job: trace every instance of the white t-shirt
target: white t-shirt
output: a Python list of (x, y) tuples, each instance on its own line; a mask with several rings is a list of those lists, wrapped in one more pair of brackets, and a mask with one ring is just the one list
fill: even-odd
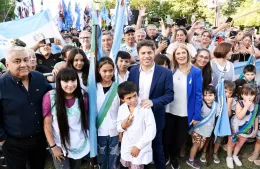
[(187, 96), (187, 75), (177, 69), (173, 76), (174, 92), (174, 98), (173, 102), (172, 102), (166, 106), (166, 112), (178, 116), (182, 117), (186, 117), (188, 116), (187, 103), (188, 105)]
[(128, 45), (125, 44), (121, 45), (120, 50), (120, 51), (124, 51), (128, 52), (131, 56), (135, 58), (136, 61), (139, 61), (137, 50), (137, 46), (135, 43), (134, 47), (126, 46)]

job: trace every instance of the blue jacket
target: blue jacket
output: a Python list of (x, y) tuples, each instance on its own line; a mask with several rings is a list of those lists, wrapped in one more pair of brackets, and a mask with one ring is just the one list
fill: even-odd
[[(161, 130), (164, 128), (165, 124), (165, 105), (166, 105), (173, 101), (174, 97), (173, 86), (173, 79), (172, 72), (169, 70), (161, 66), (157, 65), (155, 65), (155, 67), (150, 91), (149, 98), (153, 103), (153, 107), (152, 108), (154, 115), (156, 123), (157, 130)], [(130, 71), (130, 75), (129, 73), (128, 81), (132, 81), (137, 86), (138, 94), (139, 92), (139, 83), (140, 67), (139, 65), (135, 67), (133, 67)]]
[[(201, 116), (202, 98), (202, 86), (203, 82), (202, 77), (202, 73), (200, 69), (192, 65), (191, 70), (187, 77), (187, 96), (188, 100), (187, 104), (188, 116), (188, 123), (189, 125), (192, 120), (200, 121), (201, 120)], [(175, 72), (174, 70), (173, 75)]]

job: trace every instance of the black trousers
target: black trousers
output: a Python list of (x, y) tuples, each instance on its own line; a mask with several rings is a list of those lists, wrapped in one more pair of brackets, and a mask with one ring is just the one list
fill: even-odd
[(163, 146), (165, 157), (165, 158), (169, 159), (167, 158), (171, 157), (171, 160), (177, 160), (175, 159), (179, 156), (180, 150), (183, 145), (187, 141), (188, 135), (188, 129), (189, 131), (188, 124), (188, 118), (186, 117), (182, 117), (178, 116), (168, 113), (166, 113), (165, 120), (165, 127), (163, 133)]
[(5, 142), (2, 147), (6, 162), (7, 166), (8, 169), (26, 169), (27, 162), (28, 164), (30, 169), (44, 169), (45, 165), (46, 155), (46, 139), (43, 133), (42, 133), (30, 138), (16, 138), (8, 137), (8, 138)]

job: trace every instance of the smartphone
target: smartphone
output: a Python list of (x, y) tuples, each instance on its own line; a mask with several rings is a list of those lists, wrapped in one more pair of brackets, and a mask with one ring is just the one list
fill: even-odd
[(210, 23), (209, 22), (205, 22), (205, 27), (208, 28), (210, 27)]
[(205, 22), (200, 22), (200, 24), (199, 22), (200, 26), (205, 27)]
[(49, 44), (54, 43), (54, 38), (46, 38), (48, 39), (44, 39), (44, 44)]
[(151, 18), (151, 22), (160, 22), (161, 19), (159, 18)]
[(232, 22), (233, 18), (229, 17), (226, 22), (226, 23), (231, 22)]

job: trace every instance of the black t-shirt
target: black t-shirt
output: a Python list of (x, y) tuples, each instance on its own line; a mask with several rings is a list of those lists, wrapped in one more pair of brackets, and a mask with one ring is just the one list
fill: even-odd
[(103, 87), (103, 90), (105, 94), (108, 92), (111, 86), (107, 87)]
[(47, 60), (42, 54), (36, 53), (37, 63), (37, 65), (41, 66), (39, 65), (41, 65), (45, 67), (46, 67), (46, 68), (48, 72), (48, 73), (52, 72), (53, 68), (54, 68), (55, 64), (61, 61), (62, 61), (64, 60), (60, 58), (61, 54), (59, 53), (55, 54), (51, 54), (49, 58)]

